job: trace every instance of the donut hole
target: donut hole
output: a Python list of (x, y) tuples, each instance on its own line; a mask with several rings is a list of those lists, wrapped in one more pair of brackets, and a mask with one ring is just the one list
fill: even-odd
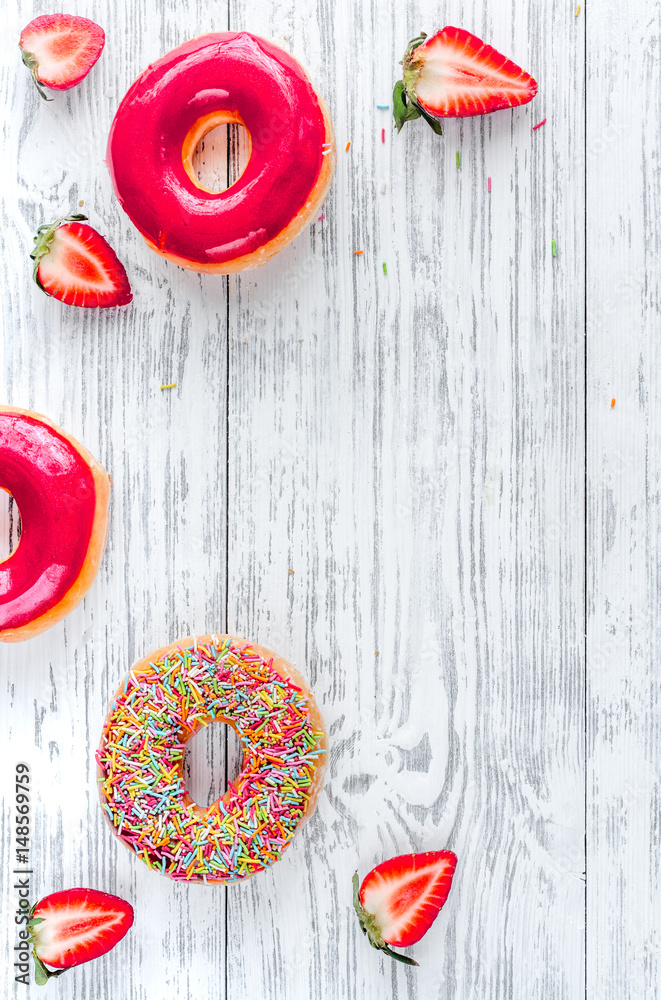
[(222, 722), (212, 722), (195, 734), (186, 745), (183, 764), (184, 783), (189, 794), (198, 806), (206, 808), (225, 794), (229, 781), (235, 781), (241, 771), (243, 756), (239, 738), (232, 727)]
[(20, 540), (22, 526), (19, 509), (13, 496), (0, 487), (0, 562), (6, 560), (16, 549)]
[(225, 191), (237, 181), (245, 169), (250, 158), (251, 146), (250, 135), (242, 124), (220, 124), (207, 131), (196, 144), (191, 155), (191, 178), (195, 184), (204, 190), (215, 193)]

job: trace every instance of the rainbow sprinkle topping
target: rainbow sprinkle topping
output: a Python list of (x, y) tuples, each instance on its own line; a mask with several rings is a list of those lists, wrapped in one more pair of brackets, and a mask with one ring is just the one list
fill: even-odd
[[(309, 700), (301, 690), (252, 648), (226, 636), (212, 636), (190, 647), (171, 647), (159, 658), (131, 670), (111, 706), (97, 755), (102, 806), (117, 836), (154, 870), (180, 881), (233, 882), (251, 876), (275, 862), (290, 842), (306, 810), (323, 749), (324, 733), (315, 730), (310, 717)], [(182, 773), (185, 745), (193, 734), (214, 720), (231, 724), (238, 734), (244, 751), (243, 771), (222, 798), (205, 809), (195, 804), (186, 791)]]

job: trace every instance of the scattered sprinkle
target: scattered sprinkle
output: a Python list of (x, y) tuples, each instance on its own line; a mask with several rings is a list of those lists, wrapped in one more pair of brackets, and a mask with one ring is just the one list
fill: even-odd
[(349, 150), (351, 145), (351, 141), (348, 141), (345, 148), (345, 151), (347, 151)]
[(488, 192), (491, 193), (491, 177), (489, 176), (487, 180), (487, 182)]
[(377, 109), (386, 110), (388, 110), (390, 106), (389, 104), (377, 104)]
[(295, 575), (295, 572), (292, 568), (288, 568), (288, 573), (291, 575)]
[[(326, 752), (310, 717), (308, 701), (299, 687), (272, 667), (250, 645), (239, 646), (229, 637), (213, 637), (210, 643), (175, 649), (130, 673), (112, 703), (97, 756), (104, 810), (118, 836), (151, 868), (177, 881), (229, 883), (249, 877), (274, 863), (288, 845), (306, 811), (320, 756)], [(228, 722), (236, 730), (244, 751), (243, 769), (223, 797), (206, 809), (199, 809), (187, 795), (182, 773), (186, 742), (203, 726), (214, 720)]]
[(177, 387), (177, 383), (173, 383), (169, 384), (165, 384), (160, 386), (161, 390), (166, 390), (171, 389)]
[(380, 654), (379, 650), (376, 650), (374, 655), (377, 656), (381, 655)]
[(385, 129), (382, 129), (381, 132), (381, 139), (382, 143), (385, 143)]
[(581, 9), (581, 5), (579, 4), (576, 9), (575, 13), (575, 17), (578, 17), (580, 13)]
[(365, 252), (362, 250), (355, 250), (354, 253), (356, 255), (361, 255)]
[(325, 220), (325, 214), (322, 214), (318, 219), (317, 221), (321, 221), (320, 222)]
[(387, 266), (386, 262), (383, 262), (382, 266), (384, 275), (387, 275)]
[(616, 399), (614, 398), (612, 398), (611, 402), (610, 407), (613, 408), (615, 407)]
[(456, 153), (456, 163), (457, 169), (460, 169), (461, 165), (460, 156), (460, 154), (458, 150)]
[(556, 242), (554, 239), (552, 242), (552, 255), (555, 259), (557, 256), (557, 249)]
[(538, 129), (541, 127), (546, 123), (547, 119), (545, 118), (531, 128), (533, 131)]
[(328, 147), (330, 148), (322, 149), (322, 155), (324, 155), (324, 156), (329, 154), (333, 151), (332, 147)]

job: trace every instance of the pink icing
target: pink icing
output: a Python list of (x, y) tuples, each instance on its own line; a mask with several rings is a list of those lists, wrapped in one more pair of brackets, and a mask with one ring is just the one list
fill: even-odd
[[(300, 65), (279, 47), (248, 33), (210, 33), (180, 46), (150, 66), (134, 83), (121, 103), (111, 128), (106, 159), (120, 204), (143, 235), (160, 250), (202, 264), (218, 264), (251, 253), (277, 236), (301, 210), (315, 185), (323, 164), (322, 146), (326, 140), (325, 120), (318, 98)], [(184, 140), (197, 119), (220, 110), (239, 114), (252, 138), (250, 161), (238, 181), (223, 193), (208, 192), (196, 187), (184, 168), (181, 155)]]
[(72, 444), (51, 426), (31, 416), (9, 412), (0, 412), (0, 488), (12, 493), (21, 514), (22, 530), (19, 545), (9, 558), (0, 564), (0, 630), (22, 627), (55, 607), (70, 589), (83, 568), (92, 532), (96, 500), (95, 483), (91, 469)]

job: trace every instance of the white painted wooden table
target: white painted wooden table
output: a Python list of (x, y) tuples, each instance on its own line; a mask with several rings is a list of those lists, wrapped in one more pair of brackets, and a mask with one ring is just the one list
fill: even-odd
[[(591, 0), (576, 17), (573, 3), (532, 0), (386, 5), (350, 0), (210, 4), (188, 0), (77, 0), (65, 9), (92, 17), (107, 29), (107, 48), (87, 81), (48, 104), (39, 99), (14, 47), (23, 24), (52, 7), (5, 4), (2, 38), (2, 401), (46, 413), (87, 445), (111, 472), (114, 484), (109, 544), (99, 577), (83, 605), (41, 638), (0, 649), (3, 873), (13, 870), (13, 777), (16, 761), (30, 762), (33, 783), (32, 898), (78, 884), (118, 893), (135, 903), (136, 926), (113, 954), (49, 984), (49, 993), (72, 999), (382, 1000), (388, 996), (421, 1000), (646, 1000), (657, 995), (661, 946), (660, 807), (660, 413), (661, 13), (655, 0)], [(248, 883), (224, 889), (171, 884), (150, 872), (109, 834), (98, 806), (93, 757), (108, 700), (134, 659), (180, 635), (226, 629), (277, 649), (309, 677), (331, 732), (331, 766), (316, 815), (276, 867)], [(149, 62), (197, 33), (248, 29), (272, 39), (301, 59), (331, 106), (340, 151), (336, 179), (320, 220), (264, 269), (229, 279), (186, 273), (151, 254), (118, 207), (103, 160), (110, 121), (128, 85)], [(535, 75), (540, 95), (526, 108), (448, 125), (441, 140), (420, 122), (395, 137), (386, 111), (398, 61), (410, 37), (447, 23), (471, 28)], [(460, 856), (449, 904), (414, 952), (420, 969), (398, 967), (367, 947), (351, 910), (351, 874), (394, 854), (449, 846)], [(60, 306), (32, 285), (28, 257), (34, 229), (80, 204), (127, 265), (136, 298), (130, 308), (100, 314)], [(219, 725), (197, 737), (190, 781), (199, 800), (219, 795), (239, 764), (236, 744)], [(23, 995), (12, 974), (16, 892), (4, 877), (1, 997)], [(17, 526), (4, 505), (0, 529), (5, 557)]]

